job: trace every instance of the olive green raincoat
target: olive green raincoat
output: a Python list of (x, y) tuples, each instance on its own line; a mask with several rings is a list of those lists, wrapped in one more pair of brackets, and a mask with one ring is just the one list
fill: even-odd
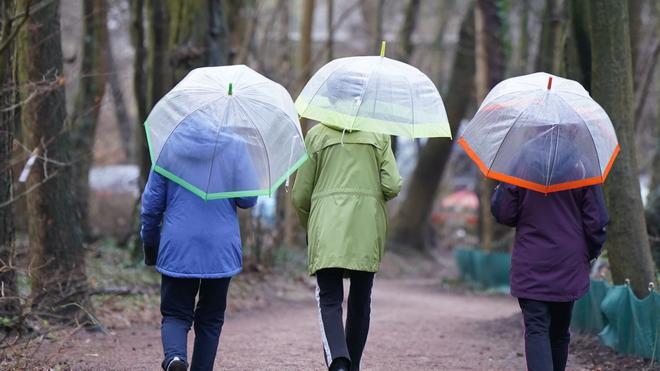
[(310, 130), (305, 139), (309, 159), (298, 171), (292, 193), (293, 202), (302, 224), (307, 229), (308, 243), (308, 272), (313, 275), (319, 269), (335, 267), (362, 271), (377, 272), (383, 255), (387, 226), (387, 214), (385, 202), (397, 196), (402, 183), (391, 147), (390, 136), (362, 131), (345, 132), (321, 123)]

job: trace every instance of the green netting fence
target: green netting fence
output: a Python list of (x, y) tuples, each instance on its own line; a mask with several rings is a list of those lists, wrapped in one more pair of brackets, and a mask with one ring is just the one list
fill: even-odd
[(575, 302), (573, 310), (571, 325), (572, 329), (582, 332), (597, 334), (602, 331), (606, 324), (605, 317), (601, 310), (601, 304), (611, 286), (607, 281), (590, 279), (590, 289), (584, 297)]
[[(660, 359), (660, 293), (653, 291), (645, 298), (641, 300), (636, 297), (628, 285), (611, 285), (605, 281), (591, 279), (589, 292), (575, 303), (571, 327), (576, 330), (599, 335), (602, 343), (623, 354), (633, 355), (655, 360)], [(509, 288), (510, 254), (465, 248), (456, 248), (453, 253), (460, 272), (460, 279), (479, 288), (507, 292)]]
[(636, 355), (655, 360), (660, 357), (660, 294), (654, 291), (642, 300), (638, 299), (628, 285), (619, 285), (610, 287), (601, 305), (601, 309), (608, 323), (600, 334), (601, 341), (606, 345), (613, 348), (617, 351), (624, 354)]
[(454, 256), (458, 266), (461, 280), (481, 289), (485, 289), (509, 293), (509, 276), (511, 256), (509, 253), (495, 252), (489, 252), (481, 250), (464, 248), (456, 248), (454, 251)]

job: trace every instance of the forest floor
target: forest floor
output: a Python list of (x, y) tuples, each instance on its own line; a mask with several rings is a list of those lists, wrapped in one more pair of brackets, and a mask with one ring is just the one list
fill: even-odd
[[(384, 266), (386, 273), (376, 279), (373, 294), (371, 329), (362, 364), (363, 370), (525, 370), (521, 318), (517, 302), (509, 296), (473, 291), (457, 285), (450, 279), (441, 280), (436, 277), (392, 277), (393, 267), (402, 267), (400, 261), (392, 265), (391, 261)], [(244, 274), (234, 281), (230, 289), (230, 301), (215, 369), (226, 370), (323, 370), (324, 366), (313, 281), (304, 277), (285, 279), (278, 276)], [(14, 364), (12, 369), (63, 370), (159, 370), (162, 354), (160, 339), (157, 291), (140, 295), (110, 296), (96, 302), (97, 314), (109, 333), (66, 330), (33, 340), (27, 344), (10, 348), (5, 365)], [(649, 361), (621, 357), (599, 344), (593, 336), (574, 336), (568, 370), (659, 370), (659, 366), (649, 366)]]

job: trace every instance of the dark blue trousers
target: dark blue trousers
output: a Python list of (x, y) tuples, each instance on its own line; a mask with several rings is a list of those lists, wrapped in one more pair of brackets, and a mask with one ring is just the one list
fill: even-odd
[[(228, 289), (231, 278), (211, 279), (183, 278), (176, 278), (162, 275), (161, 288), (161, 307), (162, 321), (161, 334), (164, 352), (164, 360), (162, 365), (164, 369), (175, 356), (187, 361), (187, 334), (194, 323), (195, 339), (194, 348), (190, 370), (212, 370), (219, 342), (219, 338), (224, 321), (224, 317)], [(199, 293), (199, 298), (195, 304), (195, 299)]]
[(519, 298), (519, 304), (522, 310), (525, 327), (525, 352), (528, 371), (564, 371), (567, 363), (570, 334), (569, 330), (574, 302), (546, 302)]

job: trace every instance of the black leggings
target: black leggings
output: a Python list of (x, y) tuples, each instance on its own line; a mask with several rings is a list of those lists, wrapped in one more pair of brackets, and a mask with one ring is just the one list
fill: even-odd
[[(370, 317), (371, 291), (373, 284), (374, 272), (351, 271), (340, 268), (329, 268), (316, 271), (317, 285), (317, 300), (319, 304), (321, 330), (326, 364), (330, 367), (334, 361), (340, 358), (345, 358), (351, 362), (351, 370), (358, 370), (361, 358), (368, 336)], [(347, 308), (346, 331), (342, 322), (342, 304), (344, 295), (342, 278), (346, 272), (350, 280), (350, 289)]]
[(563, 371), (566, 367), (570, 337), (569, 328), (572, 314), (573, 302), (546, 302), (519, 298), (519, 302), (523, 315), (525, 327), (525, 352), (528, 371)]

